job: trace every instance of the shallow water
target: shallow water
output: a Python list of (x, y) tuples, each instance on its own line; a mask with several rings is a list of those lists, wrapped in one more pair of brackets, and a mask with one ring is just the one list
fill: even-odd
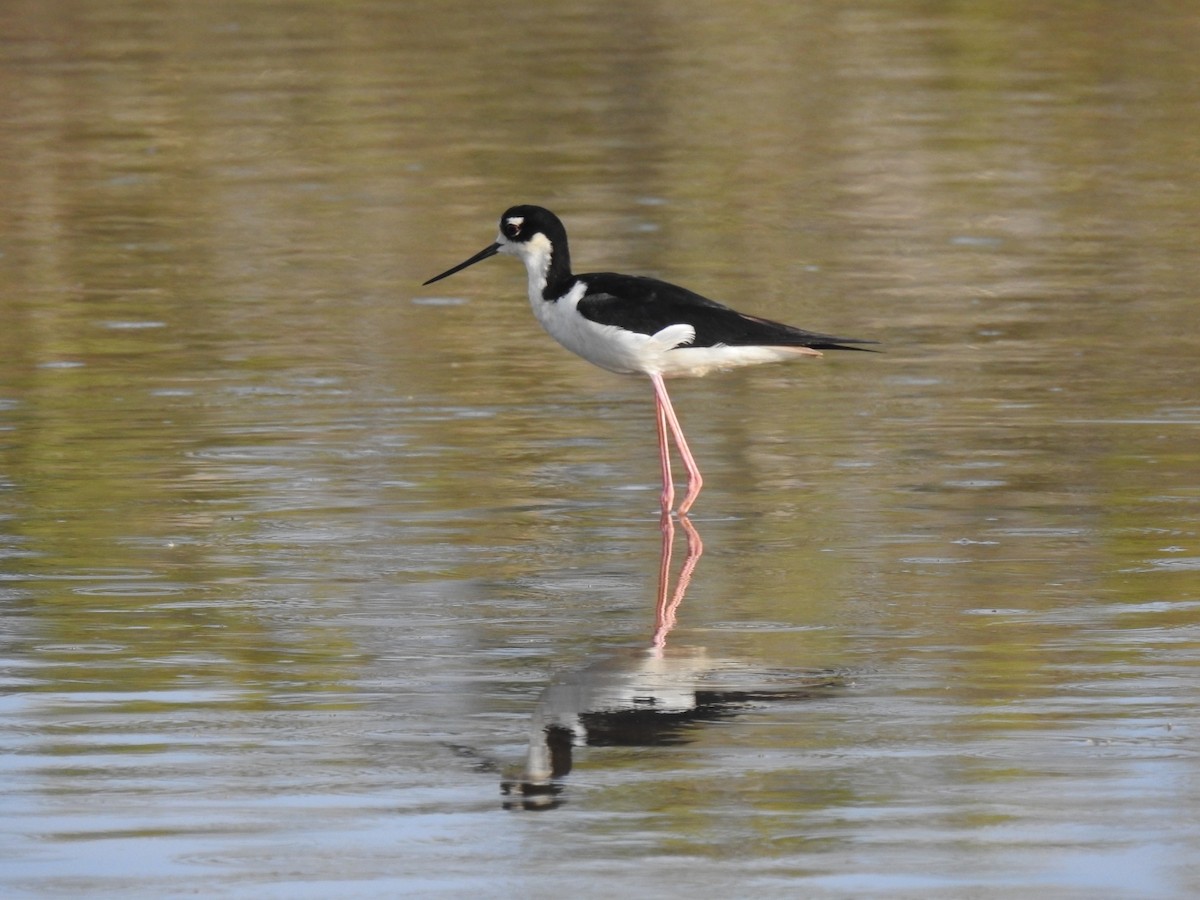
[[(0, 679), (0, 883), (6, 896), (576, 896), (1181, 897), (1200, 893), (1196, 687), (1200, 661), (1200, 401), (1194, 316), (1200, 212), (1200, 15), (1184, 3), (930, 8), (927, 4), (384, 4), (80, 3), (62, 9), (23, 4), (0, 11), (0, 203)], [(536, 328), (516, 264), (494, 260), (425, 289), (419, 283), (486, 245), (503, 208), (543, 202), (566, 219), (577, 267), (656, 274), (761, 315), (884, 342), (883, 354), (850, 354), (675, 384), (672, 394), (707, 481), (692, 518), (705, 550), (689, 559), (684, 532), (674, 535), (671, 573), (695, 565), (662, 649), (651, 651), (662, 557), (651, 390), (568, 357)]]

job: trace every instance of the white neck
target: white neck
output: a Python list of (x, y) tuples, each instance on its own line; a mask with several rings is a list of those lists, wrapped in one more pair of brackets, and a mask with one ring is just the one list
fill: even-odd
[(525, 265), (527, 271), (529, 296), (532, 304), (543, 300), (543, 292), (547, 284), (547, 275), (551, 263), (552, 245), (545, 235), (538, 233), (529, 240), (518, 243), (505, 241), (500, 252), (519, 257)]

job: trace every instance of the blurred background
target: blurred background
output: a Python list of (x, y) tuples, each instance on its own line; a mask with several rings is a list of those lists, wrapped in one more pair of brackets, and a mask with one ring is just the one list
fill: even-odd
[[(1200, 655), (1200, 342), (1195, 325), (1200, 219), (1200, 11), (1191, 3), (666, 2), (174, 2), (8, 0), (0, 8), (0, 878), (6, 896), (543, 896), (638, 890), (655, 896), (1176, 897), (1200, 892), (1196, 686)], [(578, 748), (555, 802), (535, 814), (502, 808), (500, 780), (522, 770), (543, 691), (651, 638), (659, 573), (658, 472), (650, 384), (593, 369), (552, 343), (529, 314), (522, 268), (501, 258), (424, 289), (419, 284), (491, 242), (500, 213), (515, 202), (547, 205), (566, 221), (576, 270), (654, 274), (746, 311), (816, 330), (882, 341), (882, 354), (845, 354), (675, 384), (673, 398), (707, 482), (692, 518), (706, 545), (669, 642), (691, 687), (701, 669), (752, 687), (823, 686), (688, 723), (667, 742)]]

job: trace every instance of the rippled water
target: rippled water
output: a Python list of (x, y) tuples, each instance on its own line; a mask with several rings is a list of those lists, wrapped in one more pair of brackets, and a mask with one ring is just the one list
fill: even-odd
[[(1200, 892), (1196, 687), (1200, 654), (1200, 419), (1194, 315), (1200, 211), (1200, 15), (1185, 4), (798, 5), (763, 1), (738, 4), (148, 4), (128, 2), (8, 5), (0, 15), (0, 510), (0, 883), (6, 896), (573, 896), (1184, 897)], [(495, 260), (425, 289), (419, 283), (487, 244), (504, 207), (537, 201), (564, 216), (578, 267), (657, 274), (760, 315), (883, 341), (883, 354), (849, 354), (677, 384), (672, 394), (707, 481), (692, 523), (675, 533), (664, 586), (651, 388), (574, 361), (536, 328), (514, 263)]]

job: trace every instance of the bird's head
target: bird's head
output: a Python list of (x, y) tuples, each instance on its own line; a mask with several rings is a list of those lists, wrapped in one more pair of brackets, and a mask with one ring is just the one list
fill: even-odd
[(519, 257), (533, 276), (536, 272), (544, 280), (553, 257), (564, 272), (570, 272), (565, 229), (556, 215), (543, 207), (528, 205), (517, 205), (506, 210), (500, 219), (496, 241), (468, 259), (424, 283), (432, 284), (498, 253)]

